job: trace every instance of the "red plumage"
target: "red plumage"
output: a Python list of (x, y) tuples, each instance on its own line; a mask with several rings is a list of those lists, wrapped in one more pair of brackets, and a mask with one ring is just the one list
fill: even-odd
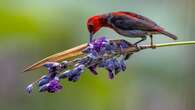
[[(119, 34), (127, 37), (136, 38), (141, 38), (143, 39), (137, 42), (136, 43), (136, 44), (146, 39), (146, 36), (148, 36), (152, 37), (153, 34), (163, 34), (175, 40), (178, 38), (174, 35), (166, 31), (161, 27), (158, 25), (153, 21), (148, 18), (138, 14), (130, 12), (124, 12), (120, 11), (122, 12), (113, 12), (99, 15), (93, 16), (88, 19), (87, 24), (88, 30), (90, 34), (90, 41), (92, 40), (92, 36), (100, 29), (103, 27), (107, 27), (112, 29), (118, 33)], [(151, 42), (152, 44), (152, 41)]]

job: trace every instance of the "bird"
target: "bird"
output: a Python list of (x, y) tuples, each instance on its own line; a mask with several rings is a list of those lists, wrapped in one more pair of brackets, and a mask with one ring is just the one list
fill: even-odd
[(93, 39), (94, 34), (100, 30), (101, 28), (106, 27), (111, 29), (118, 33), (120, 35), (125, 36), (131, 38), (140, 38), (142, 39), (134, 43), (136, 45), (141, 42), (147, 39), (147, 37), (148, 35), (151, 39), (151, 46), (154, 47), (153, 44), (153, 35), (156, 34), (162, 34), (166, 36), (175, 40), (177, 40), (177, 36), (168, 32), (158, 25), (158, 24), (146, 17), (133, 12), (119, 11), (117, 12), (113, 12), (101, 14), (89, 17), (87, 20), (87, 26), (90, 38), (89, 41), (90, 43)]

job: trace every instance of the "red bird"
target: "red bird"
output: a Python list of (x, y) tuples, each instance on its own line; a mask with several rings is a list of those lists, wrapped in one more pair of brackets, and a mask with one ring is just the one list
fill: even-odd
[(119, 11), (121, 12), (113, 12), (99, 15), (93, 16), (88, 19), (87, 24), (88, 30), (90, 34), (90, 43), (92, 40), (93, 36), (100, 28), (105, 27), (111, 28), (119, 34), (125, 36), (133, 38), (141, 38), (141, 40), (135, 43), (136, 45), (141, 42), (145, 40), (146, 40), (146, 36), (150, 36), (151, 38), (151, 44), (153, 47), (153, 42), (152, 35), (155, 34), (163, 34), (175, 40), (178, 38), (174, 35), (166, 31), (161, 27), (157, 25), (154, 21), (151, 20), (146, 17), (139, 15), (135, 13), (129, 12), (125, 12)]

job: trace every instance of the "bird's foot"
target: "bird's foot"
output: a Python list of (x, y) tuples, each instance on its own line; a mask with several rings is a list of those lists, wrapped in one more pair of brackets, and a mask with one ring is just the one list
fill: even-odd
[(138, 47), (138, 43), (140, 42), (137, 42), (132, 45), (135, 45), (137, 47)]
[(152, 49), (155, 49), (156, 47), (153, 43), (153, 37), (154, 36), (150, 35), (151, 41), (151, 45), (150, 45)]
[(139, 50), (140, 52), (141, 48), (138, 44), (139, 43), (134, 43), (134, 45), (138, 52)]
[(150, 46), (152, 49), (156, 49), (156, 46), (152, 43)]

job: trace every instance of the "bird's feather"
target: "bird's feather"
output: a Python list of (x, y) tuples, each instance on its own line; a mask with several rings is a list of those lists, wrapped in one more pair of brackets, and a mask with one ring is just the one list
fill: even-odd
[(110, 21), (116, 28), (118, 28), (126, 30), (137, 30), (150, 31), (154, 31), (163, 30), (163, 28), (162, 28), (156, 24), (156, 23), (149, 19), (145, 17), (134, 13), (128, 12), (113, 12)]

